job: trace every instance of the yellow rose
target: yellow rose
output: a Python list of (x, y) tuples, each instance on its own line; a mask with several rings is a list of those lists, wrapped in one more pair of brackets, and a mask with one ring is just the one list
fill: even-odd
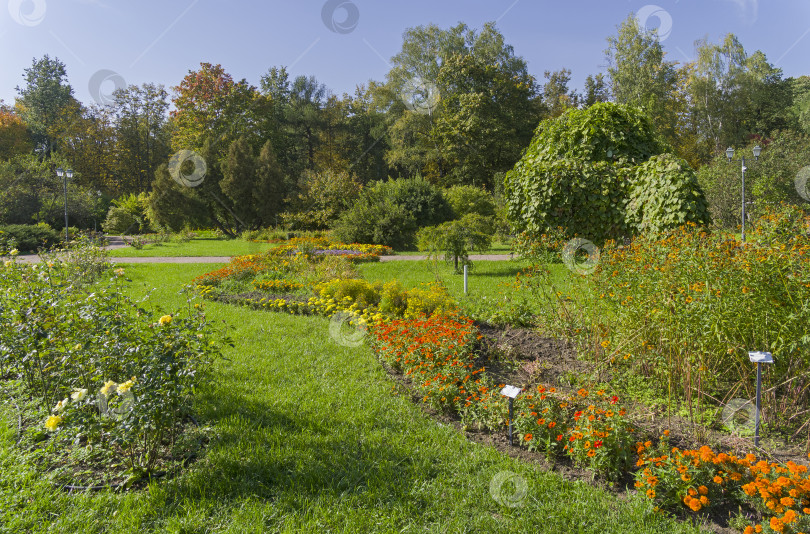
[(63, 411), (69, 403), (69, 399), (65, 398), (57, 403), (53, 410), (54, 412), (59, 413)]
[(77, 389), (72, 393), (71, 394), (71, 398), (73, 401), (77, 401), (77, 402), (82, 400), (86, 397), (88, 390), (83, 388), (84, 389)]
[(108, 396), (117, 388), (117, 384), (113, 381), (107, 381), (104, 385), (100, 391), (101, 395)]
[(56, 430), (58, 426), (62, 423), (63, 420), (61, 416), (53, 415), (48, 417), (45, 423), (46, 429), (52, 432)]
[(165, 325), (171, 323), (172, 319), (172, 315), (163, 315), (159, 320), (159, 324), (161, 325)]

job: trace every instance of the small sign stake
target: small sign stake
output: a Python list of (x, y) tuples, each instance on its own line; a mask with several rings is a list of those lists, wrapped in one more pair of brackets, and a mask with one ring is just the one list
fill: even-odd
[(749, 351), (748, 353), (750, 361), (757, 364), (756, 402), (755, 423), (755, 447), (759, 447), (760, 412), (761, 406), (761, 365), (764, 363), (773, 363), (772, 353), (768, 352), (759, 352)]
[(507, 385), (500, 391), (501, 395), (508, 398), (508, 416), (509, 440), (510, 446), (513, 446), (513, 400), (521, 393), (521, 389), (517, 387), (509, 385)]

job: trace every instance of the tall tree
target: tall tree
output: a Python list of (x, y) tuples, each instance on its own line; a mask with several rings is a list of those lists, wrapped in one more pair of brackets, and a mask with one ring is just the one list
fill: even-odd
[(586, 77), (584, 94), (582, 97), (582, 105), (587, 108), (597, 103), (609, 101), (610, 92), (608, 83), (605, 79), (604, 74), (600, 73), (595, 76), (589, 74), (587, 78)]
[(168, 128), (168, 94), (162, 85), (144, 84), (140, 87), (134, 85), (115, 91), (113, 107), (117, 146), (116, 151), (118, 158), (116, 193), (137, 193), (147, 191), (159, 165), (168, 158), (170, 150), (170, 136)]
[(633, 105), (644, 109), (659, 131), (671, 142), (676, 136), (676, 130), (679, 117), (672, 105), (677, 89), (677, 78), (676, 63), (665, 60), (665, 53), (657, 35), (657, 30), (648, 31), (640, 26), (635, 14), (631, 13), (626, 20), (619, 25), (617, 34), (608, 38), (608, 47), (605, 52), (609, 66), (608, 71), (613, 97), (617, 103)]
[(33, 132), (38, 152), (47, 159), (58, 147), (58, 141), (64, 132), (79, 115), (81, 106), (73, 96), (73, 90), (68, 81), (65, 65), (57, 58), (52, 59), (46, 54), (42, 59), (33, 59), (32, 66), (24, 71), (25, 86), (16, 88), (19, 96), (16, 100), (17, 111)]
[(571, 72), (568, 68), (553, 72), (549, 71), (545, 71), (544, 76), (547, 81), (543, 87), (543, 102), (548, 110), (548, 116), (552, 118), (557, 117), (563, 113), (568, 109), (578, 107), (580, 97), (568, 87), (571, 80)]
[[(464, 122), (481, 124), (516, 116), (518, 109), (523, 114), (515, 125), (499, 125), (513, 136), (524, 137), (523, 124), (530, 123), (528, 138), (540, 117), (536, 82), (528, 73), (525, 61), (515, 54), (493, 23), (488, 23), (479, 31), (472, 30), (462, 23), (445, 31), (434, 25), (409, 29), (405, 34), (401, 52), (392, 59), (393, 67), (387, 75), (387, 83), (378, 90), (378, 96), (388, 111), (391, 149), (386, 153), (386, 160), (396, 173), (413, 175), (419, 173), (436, 183), (457, 182), (464, 169), (472, 169), (482, 157), (479, 147), (469, 142), (474, 133)], [(512, 85), (516, 90), (519, 84), (526, 85), (526, 90), (509, 92), (503, 101), (512, 107), (497, 112), (481, 99), (489, 97), (496, 108), (504, 96), (493, 90), (497, 80), (513, 79)], [(459, 142), (457, 152), (445, 152), (453, 137)], [(513, 97), (522, 91), (524, 99), (518, 103)], [(476, 116), (476, 112), (493, 112), (488, 116)], [(461, 131), (469, 138), (463, 141), (457, 136)], [(463, 179), (470, 184), (474, 176)]]
[(9, 159), (16, 155), (28, 153), (33, 149), (33, 143), (26, 124), (19, 116), (10, 109), (0, 105), (0, 161)]

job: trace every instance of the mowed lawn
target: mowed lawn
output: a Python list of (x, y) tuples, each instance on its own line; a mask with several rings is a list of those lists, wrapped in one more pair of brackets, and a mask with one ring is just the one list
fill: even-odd
[[(218, 364), (213, 379), (204, 386), (197, 403), (200, 423), (211, 428), (212, 438), (203, 457), (176, 479), (155, 482), (146, 489), (122, 494), (106, 491), (71, 495), (52, 488), (27, 457), (15, 448), (16, 418), (6, 402), (0, 420), (0, 532), (106, 532), (239, 533), (259, 532), (550, 533), (695, 533), (699, 529), (649, 512), (643, 498), (620, 499), (581, 482), (573, 483), (492, 449), (470, 442), (461, 433), (430, 418), (405, 395), (400, 395), (367, 346), (348, 348), (335, 344), (328, 335), (328, 320), (317, 317), (297, 317), (206, 302), (209, 319), (230, 328), (235, 345)], [(145, 304), (166, 313), (183, 305), (182, 285), (217, 265), (127, 265), (126, 275), (133, 280), (130, 295), (140, 297), (157, 287)], [(502, 506), (491, 494), (492, 479), (499, 480), (513, 472), (527, 484), (525, 494), (516, 507)], [(507, 499), (514, 496), (514, 486), (508, 482), (500, 488)], [(384, 274), (384, 265), (364, 267), (366, 273)]]
[(228, 239), (212, 237), (193, 238), (187, 242), (167, 242), (146, 244), (140, 249), (130, 246), (110, 251), (110, 256), (114, 258), (119, 257), (225, 257), (262, 253), (277, 246), (276, 244), (254, 242), (240, 239)]

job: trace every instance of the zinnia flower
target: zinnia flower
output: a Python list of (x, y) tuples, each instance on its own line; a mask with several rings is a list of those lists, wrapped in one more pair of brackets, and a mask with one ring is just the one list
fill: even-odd
[(45, 423), (46, 429), (52, 432), (56, 430), (63, 420), (61, 416), (53, 415), (48, 417)]

